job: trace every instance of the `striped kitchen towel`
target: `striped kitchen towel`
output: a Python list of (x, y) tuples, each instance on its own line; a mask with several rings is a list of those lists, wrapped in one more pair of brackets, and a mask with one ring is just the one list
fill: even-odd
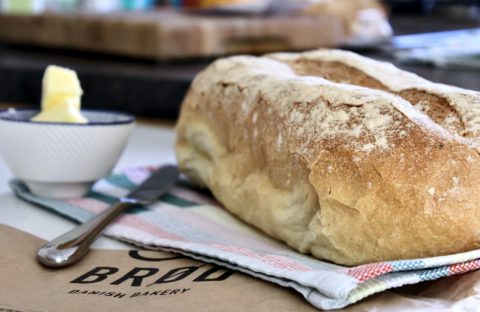
[[(325, 262), (297, 252), (285, 245), (270, 238), (232, 216), (210, 197), (192, 188), (184, 181), (180, 181), (171, 191), (151, 206), (132, 209), (115, 221), (104, 233), (110, 237), (152, 249), (159, 249), (182, 254), (199, 260), (224, 266), (285, 287), (291, 287), (303, 295), (308, 302), (321, 309), (337, 309), (347, 306), (375, 293), (392, 288), (476, 270), (480, 267), (480, 249), (464, 253), (439, 257), (386, 262), (369, 264), (353, 267), (347, 267)], [(97, 182), (87, 197), (64, 200), (55, 200), (34, 196), (20, 180), (13, 180), (11, 185), (15, 193), (22, 199), (51, 210), (80, 222), (84, 222), (106, 208), (149, 176), (154, 167), (143, 167), (127, 170)]]

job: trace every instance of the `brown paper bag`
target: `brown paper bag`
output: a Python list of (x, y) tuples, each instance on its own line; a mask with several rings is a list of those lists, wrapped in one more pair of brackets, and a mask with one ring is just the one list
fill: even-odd
[(293, 290), (280, 287), (242, 274), (166, 252), (137, 250), (93, 250), (79, 263), (63, 269), (46, 269), (35, 261), (36, 250), (45, 242), (40, 239), (6, 226), (0, 226), (0, 244), (2, 251), (0, 262), (0, 311), (44, 312), (63, 311), (71, 312), (80, 311), (196, 311), (317, 311)]
[[(111, 311), (119, 312), (124, 311), (196, 311), (317, 311), (299, 295), (293, 291), (243, 274), (166, 252), (138, 250), (92, 250), (81, 262), (63, 269), (46, 269), (35, 261), (36, 250), (46, 242), (28, 234), (4, 225), (0, 225), (0, 244), (2, 252), (0, 259), (0, 312)], [(369, 298), (342, 311), (448, 311), (453, 308), (459, 311), (480, 311), (480, 271), (442, 279), (432, 282), (385, 292)]]

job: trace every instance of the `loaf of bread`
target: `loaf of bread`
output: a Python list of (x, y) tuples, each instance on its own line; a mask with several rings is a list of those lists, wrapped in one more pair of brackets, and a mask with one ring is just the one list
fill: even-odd
[(267, 55), (263, 57), (237, 56), (217, 60), (196, 77), (184, 101), (177, 127), (176, 153), (180, 168), (192, 181), (209, 188), (220, 202), (233, 214), (303, 253), (344, 265), (355, 265), (379, 261), (435, 256), (467, 251), (480, 247), (480, 155), (479, 148), (480, 114), (480, 93), (430, 82), (387, 63), (371, 60), (349, 52), (334, 50), (319, 50), (305, 53), (284, 53)]

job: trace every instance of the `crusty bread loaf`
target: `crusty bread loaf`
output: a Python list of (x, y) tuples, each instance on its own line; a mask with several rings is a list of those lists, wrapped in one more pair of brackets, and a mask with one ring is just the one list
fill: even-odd
[(389, 65), (346, 52), (334, 50), (324, 50), (300, 54), (275, 54), (264, 57), (237, 56), (218, 60), (196, 77), (184, 101), (177, 127), (176, 153), (179, 165), (186, 175), (199, 184), (209, 187), (216, 197), (235, 215), (302, 252), (345, 265), (355, 265), (370, 262), (441, 255), (470, 250), (480, 246), (480, 157), (477, 136), (480, 126), (480, 95), (475, 92), (433, 83)]

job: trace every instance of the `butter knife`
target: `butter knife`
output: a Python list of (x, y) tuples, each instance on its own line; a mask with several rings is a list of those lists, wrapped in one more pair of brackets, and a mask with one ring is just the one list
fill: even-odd
[(147, 205), (152, 203), (165, 193), (174, 185), (178, 178), (179, 174), (177, 167), (172, 165), (167, 165), (161, 167), (146, 180), (126, 196), (119, 199), (118, 203), (112, 206), (91, 219), (71, 230), (51, 241), (40, 248), (37, 254), (37, 260), (43, 265), (52, 268), (58, 268), (70, 265), (81, 259), (89, 250), (91, 244), (101, 233), (104, 228), (119, 215), (127, 209), (139, 205)]

